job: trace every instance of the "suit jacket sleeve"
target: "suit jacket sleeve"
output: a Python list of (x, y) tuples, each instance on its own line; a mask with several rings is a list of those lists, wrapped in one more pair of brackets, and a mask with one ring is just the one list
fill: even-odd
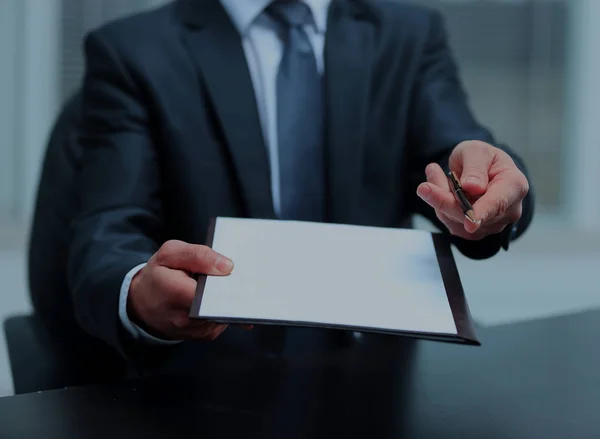
[(127, 273), (134, 267), (147, 261), (159, 246), (163, 213), (160, 198), (160, 179), (156, 148), (151, 135), (151, 121), (145, 96), (138, 82), (134, 82), (115, 49), (106, 39), (97, 34), (91, 34), (85, 41), (86, 70), (82, 91), (82, 122), (80, 139), (83, 151), (82, 164), (79, 179), (80, 213), (72, 225), (72, 243), (69, 256), (68, 277), (77, 320), (84, 330), (108, 343), (122, 352), (123, 330), (118, 317), (118, 306), (120, 287)]
[[(411, 105), (410, 143), (413, 149), (413, 179), (412, 192), (415, 202), (415, 211), (425, 216), (443, 231), (447, 232), (447, 228), (436, 217), (434, 210), (416, 196), (416, 186), (426, 180), (424, 172), (426, 165), (432, 162), (438, 162), (444, 170), (448, 168), (449, 157), (452, 151), (460, 142), (470, 140), (481, 140), (500, 148), (507, 152), (513, 159), (518, 167), (527, 175), (527, 171), (521, 159), (511, 149), (497, 143), (490, 132), (476, 121), (469, 107), (453, 56), (450, 50), (442, 17), (436, 12), (432, 12), (428, 34), (417, 74), (417, 84), (415, 88)], [(469, 241), (452, 236), (452, 241), (463, 254), (474, 259), (483, 259), (493, 256), (501, 249), (506, 239), (506, 234), (499, 234), (477, 241)], [(523, 215), (517, 226), (516, 237), (520, 236), (529, 225), (533, 215), (533, 189), (531, 189), (523, 204)]]

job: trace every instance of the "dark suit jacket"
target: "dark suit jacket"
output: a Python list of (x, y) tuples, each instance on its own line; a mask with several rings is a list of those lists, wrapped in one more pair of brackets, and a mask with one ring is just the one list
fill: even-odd
[[(83, 87), (83, 164), (79, 183), (81, 212), (73, 224), (73, 240), (70, 253), (69, 278), (77, 319), (85, 330), (118, 348), (120, 326), (117, 314), (118, 296), (124, 276), (133, 267), (148, 260), (165, 240), (178, 239), (193, 243), (204, 243), (209, 219), (215, 216), (274, 218), (268, 161), (251, 80), (238, 34), (218, 0), (179, 0), (160, 9), (112, 23), (91, 34), (86, 41), (87, 70)], [(327, 106), (327, 167), (328, 221), (381, 227), (410, 227), (413, 213), (421, 213), (436, 222), (435, 214), (415, 194), (417, 185), (425, 179), (424, 169), (432, 160), (446, 165), (451, 150), (461, 141), (475, 139), (497, 144), (492, 135), (475, 120), (468, 106), (439, 14), (423, 8), (384, 0), (334, 0), (330, 9), (325, 49)], [(495, 254), (502, 246), (497, 236), (475, 243), (456, 240), (456, 245), (471, 258), (484, 258)], [(524, 230), (531, 218), (532, 204), (528, 198), (520, 231)]]

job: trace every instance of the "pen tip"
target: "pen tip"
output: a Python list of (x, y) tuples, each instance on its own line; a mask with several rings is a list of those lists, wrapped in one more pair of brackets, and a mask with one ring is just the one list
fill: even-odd
[(479, 221), (477, 221), (475, 214), (473, 210), (468, 210), (465, 215), (469, 221), (470, 221), (473, 223), (479, 223)]

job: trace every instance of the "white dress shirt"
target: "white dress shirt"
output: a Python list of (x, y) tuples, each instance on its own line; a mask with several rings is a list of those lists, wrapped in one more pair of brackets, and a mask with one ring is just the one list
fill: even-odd
[[(278, 154), (276, 78), (284, 49), (280, 34), (280, 25), (263, 12), (273, 0), (220, 0), (242, 38), (243, 49), (249, 69), (257, 101), (257, 107), (270, 162), (272, 193), (275, 214), (279, 214), (280, 202)], [(313, 47), (319, 72), (322, 74), (324, 70), (324, 48), (328, 11), (331, 0), (302, 0), (311, 10), (314, 22), (304, 27)], [(159, 339), (144, 331), (130, 321), (127, 315), (127, 298), (130, 284), (133, 277), (145, 264), (132, 268), (125, 278), (121, 287), (119, 307), (119, 316), (123, 325), (134, 338), (149, 343), (178, 343)]]

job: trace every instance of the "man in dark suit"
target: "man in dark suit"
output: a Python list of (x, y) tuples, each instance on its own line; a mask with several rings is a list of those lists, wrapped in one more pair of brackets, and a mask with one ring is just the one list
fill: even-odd
[[(163, 8), (112, 23), (93, 33), (86, 39), (86, 72), (83, 90), (83, 163), (79, 183), (82, 210), (73, 224), (73, 242), (70, 250), (69, 279), (77, 320), (85, 330), (127, 354), (137, 346), (159, 350), (186, 340), (220, 343), (226, 326), (187, 319), (196, 284), (191, 274), (228, 275), (234, 267), (232, 261), (203, 245), (210, 217), (221, 216), (294, 219), (388, 227), (410, 227), (413, 213), (424, 214), (452, 236), (453, 243), (468, 257), (490, 258), (527, 228), (534, 206), (522, 162), (508, 149), (499, 145), (471, 114), (447, 41), (441, 17), (433, 11), (389, 0), (307, 0), (303, 1), (235, 0), (177, 0)], [(444, 170), (455, 170), (473, 201), (477, 223), (466, 220), (449, 187)]]

